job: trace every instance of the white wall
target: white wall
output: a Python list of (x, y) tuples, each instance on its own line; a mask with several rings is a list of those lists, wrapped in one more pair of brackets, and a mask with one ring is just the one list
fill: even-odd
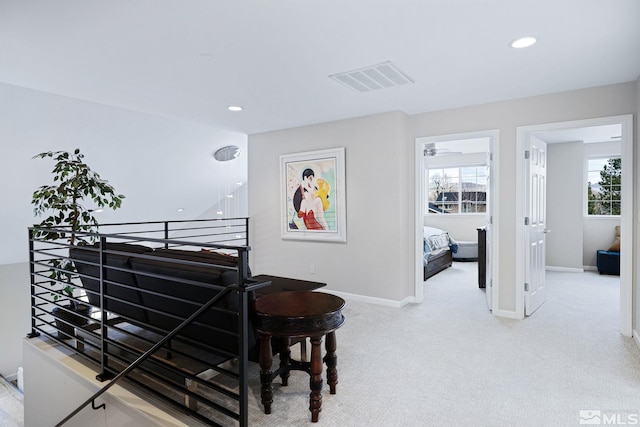
[(598, 250), (607, 250), (614, 241), (615, 235), (615, 227), (620, 225), (620, 218), (585, 218), (583, 223), (584, 233), (584, 243), (583, 262), (585, 267), (595, 267), (597, 263), (596, 260), (596, 254)]
[[(56, 424), (73, 411), (89, 397), (107, 384), (96, 381), (95, 377), (99, 372), (96, 367), (71, 356), (69, 350), (49, 345), (45, 340), (23, 340), (24, 362), (24, 425), (31, 427), (49, 427)], [(130, 427), (134, 426), (157, 427), (192, 427), (204, 425), (193, 418), (179, 412), (157, 398), (139, 390), (134, 393), (128, 391), (125, 384), (119, 382), (95, 400), (96, 406), (105, 404), (104, 409), (93, 410), (90, 404), (63, 425), (67, 427), (103, 426), (108, 427)]]
[(461, 215), (429, 214), (424, 216), (424, 225), (437, 228), (448, 231), (450, 236), (455, 240), (462, 241), (477, 241), (478, 233), (477, 228), (487, 225), (487, 219), (486, 215)]
[[(328, 283), (328, 289), (390, 301), (401, 301), (413, 294), (413, 203), (412, 140), (409, 136), (407, 115), (395, 112), (359, 118), (254, 135), (249, 136), (249, 211), (251, 219), (251, 268), (254, 273), (266, 273)], [(347, 243), (336, 243), (281, 240), (279, 155), (335, 147), (346, 147), (346, 173)], [(310, 273), (310, 265), (315, 265), (315, 274)]]
[[(31, 331), (30, 308), (29, 263), (12, 264), (0, 265), (0, 341), (2, 348), (0, 352), (0, 374), (7, 378), (14, 379), (18, 367), (22, 365), (22, 349), (21, 344), (24, 337)], [(24, 233), (26, 241), (26, 230)]]
[[(226, 196), (225, 187), (236, 188), (236, 182), (246, 180), (246, 157), (224, 163), (216, 162), (211, 155), (216, 148), (232, 143), (246, 151), (246, 135), (216, 130), (208, 126), (163, 118), (82, 101), (4, 84), (0, 84), (0, 140), (7, 151), (0, 159), (0, 168), (3, 178), (0, 182), (0, 197), (4, 205), (0, 212), (0, 264), (27, 261), (26, 227), (40, 220), (33, 217), (30, 201), (32, 192), (39, 186), (51, 183), (50, 173), (54, 163), (48, 159), (31, 159), (41, 151), (82, 149), (88, 164), (126, 197), (120, 210), (102, 212), (98, 218), (101, 223), (113, 222), (182, 219), (194, 219)], [(238, 171), (230, 171), (227, 163), (236, 163)], [(219, 183), (228, 177), (232, 182), (220, 188)], [(177, 212), (177, 208), (184, 208), (183, 212)]]
[(577, 142), (547, 144), (547, 228), (552, 231), (547, 235), (546, 246), (546, 266), (576, 269), (583, 269), (583, 216), (584, 184), (583, 180), (584, 150), (584, 144), (580, 141)]
[(248, 185), (245, 184), (240, 186), (230, 193), (234, 197), (230, 198), (226, 197), (208, 209), (197, 218), (199, 219), (224, 218), (233, 218), (248, 217)]

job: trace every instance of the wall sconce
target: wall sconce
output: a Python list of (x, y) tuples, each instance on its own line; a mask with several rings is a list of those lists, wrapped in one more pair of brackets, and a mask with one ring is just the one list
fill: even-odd
[(236, 146), (230, 145), (231, 146), (226, 146), (219, 149), (212, 155), (218, 161), (224, 162), (232, 160), (238, 157), (241, 153), (240, 148)]

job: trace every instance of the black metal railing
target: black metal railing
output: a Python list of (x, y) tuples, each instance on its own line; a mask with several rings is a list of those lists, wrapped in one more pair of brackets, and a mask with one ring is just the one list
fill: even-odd
[[(95, 399), (122, 378), (162, 398), (167, 402), (209, 425), (248, 425), (248, 368), (249, 352), (254, 349), (256, 339), (250, 322), (249, 309), (255, 290), (270, 284), (251, 281), (248, 263), (248, 218), (232, 219), (128, 223), (101, 225), (98, 233), (74, 233), (76, 240), (84, 240), (84, 244), (71, 246), (68, 242), (71, 232), (67, 229), (29, 229), (31, 292), (31, 337), (44, 336), (70, 349), (87, 361), (99, 367), (98, 380), (109, 382), (57, 425), (62, 425), (90, 403), (94, 406)], [(51, 233), (57, 233), (58, 240), (47, 240)], [(70, 295), (62, 290), (67, 287), (75, 288)]]

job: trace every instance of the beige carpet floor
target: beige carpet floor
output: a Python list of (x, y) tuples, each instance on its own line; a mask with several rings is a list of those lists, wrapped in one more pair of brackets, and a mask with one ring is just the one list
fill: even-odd
[[(495, 318), (488, 311), (484, 292), (476, 286), (477, 263), (454, 262), (453, 267), (429, 279), (425, 284), (425, 303), (399, 309), (348, 301), (344, 312), (346, 323), (337, 333), (339, 380), (337, 395), (330, 395), (326, 386), (319, 426), (578, 426), (581, 411), (600, 411), (600, 416), (632, 421), (640, 412), (640, 352), (633, 340), (619, 335), (619, 277), (599, 276), (596, 272), (574, 273), (547, 272), (548, 294), (546, 303), (532, 316), (523, 321)], [(294, 371), (287, 388), (276, 385), (272, 414), (264, 416), (259, 409), (259, 387), (256, 380), (251, 386), (252, 411), (249, 418), (251, 426), (293, 426), (308, 425), (308, 376)]]

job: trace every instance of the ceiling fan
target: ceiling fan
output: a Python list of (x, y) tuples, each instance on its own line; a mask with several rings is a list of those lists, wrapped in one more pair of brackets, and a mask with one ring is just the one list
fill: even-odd
[(426, 156), (430, 157), (443, 155), (462, 154), (462, 152), (460, 151), (454, 151), (444, 148), (436, 148), (436, 144), (434, 143), (429, 143), (425, 145), (424, 154)]

